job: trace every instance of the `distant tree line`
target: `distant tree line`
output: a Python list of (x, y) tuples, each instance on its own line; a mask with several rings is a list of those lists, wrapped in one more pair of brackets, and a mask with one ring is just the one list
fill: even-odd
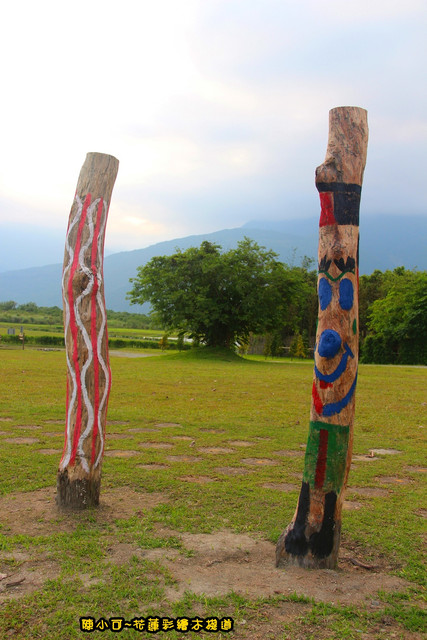
[[(7, 322), (15, 324), (62, 325), (63, 319), (63, 310), (57, 306), (51, 307), (38, 306), (35, 302), (30, 302), (23, 304), (19, 304), (14, 301), (5, 301), (0, 303), (0, 322)], [(151, 328), (160, 330), (161, 326), (158, 319), (155, 314), (149, 316), (144, 314), (107, 310), (108, 319), (116, 328), (147, 329)]]
[[(260, 247), (248, 239), (232, 250), (223, 254), (217, 245), (206, 242), (198, 249), (193, 248), (173, 255), (154, 258), (137, 272), (130, 295), (134, 302), (150, 301), (153, 308), (151, 315), (135, 313), (108, 311), (108, 319), (116, 328), (155, 329), (178, 332), (180, 346), (184, 335), (191, 337), (194, 343), (238, 345), (243, 352), (250, 343), (262, 343), (261, 352), (269, 356), (289, 355), (296, 357), (308, 357), (314, 345), (318, 307), (317, 292), (317, 273), (311, 260), (304, 258), (300, 266), (289, 266), (277, 261), (275, 254)], [(403, 267), (383, 272), (378, 270), (360, 277), (359, 300), (360, 358), (363, 363), (397, 364), (427, 364), (427, 271), (408, 270)], [(58, 307), (39, 307), (33, 302), (20, 305), (13, 301), (0, 302), (0, 322), (49, 325), (59, 330), (62, 324), (62, 310)]]
[[(310, 259), (304, 258), (300, 266), (290, 266), (278, 261), (276, 255), (246, 238), (236, 248), (222, 253), (220, 246), (206, 241), (198, 248), (179, 250), (174, 255), (154, 257), (145, 265), (138, 268), (137, 276), (131, 280), (132, 286), (129, 296), (132, 303), (150, 302), (164, 329), (189, 335), (197, 344), (232, 347), (237, 344), (242, 351), (262, 333), (265, 355), (283, 355), (283, 344), (291, 338), (288, 354), (297, 357), (308, 355), (309, 345), (313, 345), (318, 311), (317, 290), (317, 273)], [(427, 342), (425, 338), (427, 326), (427, 272), (411, 271), (399, 266), (395, 271), (378, 272), (360, 278), (360, 311), (359, 324), (362, 362), (427, 364)]]

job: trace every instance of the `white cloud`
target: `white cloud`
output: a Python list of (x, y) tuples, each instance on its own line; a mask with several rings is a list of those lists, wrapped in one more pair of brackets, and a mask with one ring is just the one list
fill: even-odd
[(107, 245), (131, 248), (190, 233), (241, 224), (251, 217), (294, 215), (312, 199), (314, 168), (322, 162), (326, 148), (329, 108), (349, 103), (367, 108), (372, 137), (368, 151), (367, 184), (376, 193), (367, 200), (385, 208), (405, 201), (404, 186), (394, 185), (393, 198), (385, 189), (393, 156), (401, 171), (412, 176), (411, 206), (420, 210), (426, 205), (421, 148), (425, 146), (426, 129), (425, 54), (425, 21), (427, 10), (424, 1), (370, 0), (300, 0), (187, 0), (181, 4), (173, 0), (121, 0), (77, 0), (68, 6), (53, 0), (25, 1), (3, 5), (0, 53), (5, 63), (2, 69), (2, 119), (0, 123), (0, 195), (7, 204), (0, 207), (0, 219), (55, 228), (65, 227), (81, 165), (88, 150), (114, 154), (120, 162), (107, 231)]

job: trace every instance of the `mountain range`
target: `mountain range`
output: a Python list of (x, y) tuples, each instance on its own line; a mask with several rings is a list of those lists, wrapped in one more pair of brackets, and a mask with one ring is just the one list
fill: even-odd
[[(142, 249), (117, 253), (107, 256), (104, 261), (105, 293), (107, 308), (117, 311), (128, 311), (139, 312), (148, 310), (145, 306), (130, 305), (125, 296), (131, 286), (128, 279), (136, 276), (138, 266), (143, 265), (154, 256), (173, 254), (177, 248), (184, 250), (192, 246), (198, 246), (205, 240), (218, 244), (225, 250), (235, 247), (245, 236), (251, 238), (261, 246), (274, 250), (278, 255), (280, 260), (289, 264), (299, 265), (304, 255), (314, 259), (317, 255), (318, 229), (318, 218), (314, 217), (283, 221), (251, 221), (239, 228), (225, 229), (211, 233), (186, 237), (158, 243)], [(427, 216), (409, 216), (365, 215), (361, 226), (360, 255), (360, 274), (371, 274), (376, 268), (382, 271), (400, 266), (427, 270)], [(51, 264), (45, 266), (22, 269), (0, 273), (0, 301), (13, 300), (20, 304), (32, 301), (41, 306), (62, 306), (61, 293), (62, 264)]]

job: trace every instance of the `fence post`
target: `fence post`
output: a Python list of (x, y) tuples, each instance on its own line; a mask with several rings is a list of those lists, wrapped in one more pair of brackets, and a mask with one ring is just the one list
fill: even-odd
[(358, 359), (358, 274), (359, 206), (368, 142), (367, 111), (357, 107), (340, 107), (330, 110), (328, 147), (324, 163), (316, 169), (316, 185), (320, 196), (321, 210), (319, 227), (318, 270), (318, 296), (319, 300), (310, 424), (305, 458), (303, 478), (298, 504), (293, 520), (279, 538), (276, 549), (276, 565), (294, 564), (312, 568), (333, 568), (337, 566), (341, 527), (341, 514), (346, 484), (351, 463)]
[(99, 153), (88, 153), (79, 175), (76, 191), (69, 218), (65, 246), (62, 285), (64, 316), (64, 327), (67, 367), (67, 388), (65, 444), (57, 475), (57, 504), (62, 507), (82, 508), (99, 504), (100, 486), (108, 400), (111, 384), (111, 374), (109, 365), (106, 309), (104, 295), (103, 260), (105, 231), (109, 206), (119, 164), (117, 158)]

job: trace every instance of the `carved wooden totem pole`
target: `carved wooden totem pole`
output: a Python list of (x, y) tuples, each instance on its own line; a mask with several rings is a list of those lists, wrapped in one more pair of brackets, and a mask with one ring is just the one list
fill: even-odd
[(108, 399), (111, 385), (111, 376), (109, 364), (106, 310), (104, 297), (103, 260), (105, 231), (110, 200), (118, 169), (118, 160), (111, 156), (98, 153), (88, 153), (80, 173), (75, 196), (69, 219), (65, 247), (62, 283), (67, 371), (67, 390), (65, 444), (57, 476), (57, 504), (62, 507), (82, 508), (99, 504), (99, 497)]
[(330, 111), (328, 148), (325, 161), (316, 171), (316, 186), (319, 192), (321, 207), (319, 234), (318, 298), (319, 304), (309, 433), (305, 457), (303, 480), (296, 512), (291, 523), (279, 538), (276, 550), (276, 566), (291, 564), (314, 568), (335, 568), (337, 564), (341, 527), (341, 514), (346, 484), (352, 457), (353, 429), (358, 361), (358, 264), (359, 206), (368, 142), (367, 111), (356, 107), (340, 107)]

